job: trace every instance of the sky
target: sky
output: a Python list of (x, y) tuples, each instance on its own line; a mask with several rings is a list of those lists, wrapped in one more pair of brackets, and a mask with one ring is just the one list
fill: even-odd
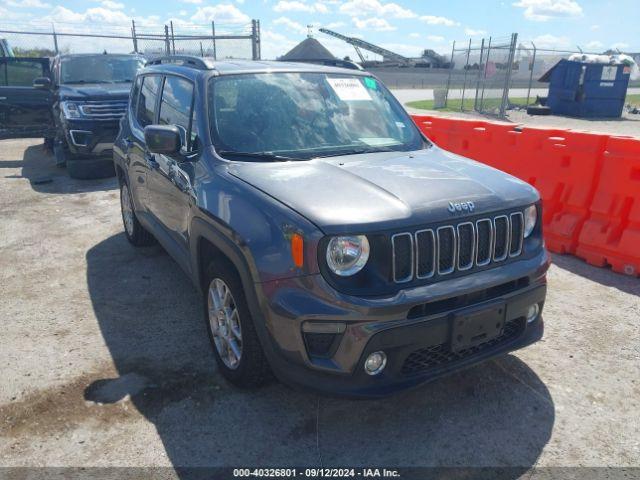
[(537, 47), (599, 52), (609, 48), (630, 52), (640, 52), (640, 36), (637, 23), (640, 19), (640, 0), (605, 2), (598, 0), (545, 0), (421, 1), (399, 0), (388, 2), (380, 0), (229, 0), (218, 2), (207, 0), (83, 0), (0, 0), (0, 29), (49, 29), (53, 22), (57, 31), (129, 32), (132, 17), (141, 31), (157, 31), (172, 20), (177, 31), (192, 32), (201, 28), (207, 31), (212, 20), (231, 33), (244, 30), (251, 19), (260, 19), (261, 25), (263, 58), (274, 58), (283, 54), (306, 37), (311, 24), (314, 36), (336, 55), (356, 57), (353, 47), (317, 31), (318, 27), (325, 27), (346, 35), (359, 37), (408, 56), (418, 56), (423, 49), (430, 48), (443, 53), (450, 51), (454, 39), (458, 44), (490, 36), (504, 38), (513, 32), (518, 32), (520, 43), (534, 42)]

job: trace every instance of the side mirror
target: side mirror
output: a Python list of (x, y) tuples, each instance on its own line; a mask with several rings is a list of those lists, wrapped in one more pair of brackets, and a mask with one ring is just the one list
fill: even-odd
[(166, 154), (174, 154), (180, 151), (182, 145), (179, 129), (173, 125), (150, 125), (144, 128), (144, 135), (146, 146), (151, 153)]
[(51, 86), (51, 80), (47, 77), (39, 77), (34, 79), (33, 83), (33, 87), (37, 89), (49, 89)]

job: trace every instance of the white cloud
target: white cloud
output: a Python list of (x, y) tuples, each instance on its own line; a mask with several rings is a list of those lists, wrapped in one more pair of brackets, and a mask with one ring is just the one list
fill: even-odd
[(112, 0), (103, 0), (101, 3), (102, 6), (106, 8), (116, 10), (120, 10), (124, 9), (125, 5), (122, 3), (117, 2)]
[(411, 57), (419, 57), (424, 47), (419, 46), (401, 43), (383, 43), (382, 46), (387, 49), (404, 56)]
[(355, 26), (359, 29), (377, 31), (392, 31), (397, 29), (388, 23), (387, 20), (381, 18), (373, 17), (374, 18), (362, 19), (354, 18), (352, 19)]
[(413, 32), (411, 33), (409, 33), (409, 37), (414, 38), (420, 38), (421, 35), (419, 33)]
[(439, 25), (448, 27), (459, 26), (460, 23), (445, 17), (439, 16), (426, 15), (420, 17), (420, 19), (430, 25)]
[(50, 4), (42, 2), (41, 0), (23, 0), (19, 1), (11, 0), (5, 0), (5, 5), (12, 8), (50, 8), (51, 6)]
[(445, 41), (445, 37), (437, 35), (428, 35), (427, 38), (430, 41), (436, 43), (440, 43)]
[(618, 42), (611, 45), (611, 49), (623, 51), (629, 48), (631, 46), (627, 43), (623, 42)]
[(210, 6), (200, 7), (191, 18), (191, 20), (197, 23), (202, 23), (214, 21), (222, 23), (233, 24), (249, 23), (251, 19), (234, 5), (230, 4), (216, 4), (218, 5)]
[(266, 28), (261, 30), (261, 38), (262, 42), (261, 47), (261, 51), (263, 59), (275, 59), (283, 55), (293, 48), (298, 42), (291, 39), (281, 33)]
[(307, 27), (286, 17), (279, 17), (273, 21), (273, 25), (279, 25), (283, 26), (289, 30), (299, 34), (307, 34)]
[(329, 29), (336, 29), (341, 27), (345, 27), (343, 26), (347, 25), (343, 22), (339, 21), (337, 22), (332, 22), (323, 26), (326, 28)]
[(329, 13), (329, 9), (324, 3), (318, 2), (314, 4), (304, 3), (304, 2), (293, 0), (295, 1), (280, 0), (273, 8), (274, 11), (279, 13), (286, 12), (295, 12), (318, 13), (325, 14)]
[(484, 30), (477, 29), (479, 30), (469, 28), (465, 28), (464, 33), (465, 31), (465, 35), (472, 36), (483, 36), (487, 34), (488, 33)]
[(596, 24), (590, 26), (590, 30), (595, 31), (600, 29), (600, 25)]
[(580, 17), (583, 13), (583, 9), (576, 1), (572, 0), (520, 0), (512, 5), (516, 7), (523, 8), (525, 18), (535, 21), (546, 21), (555, 18)]
[(397, 18), (402, 19), (415, 18), (417, 15), (413, 12), (395, 3), (383, 3), (378, 0), (350, 0), (340, 6), (339, 9), (340, 13), (356, 17), (371, 16)]
[(591, 41), (586, 44), (586, 48), (589, 50), (599, 50), (603, 48), (604, 46), (605, 45), (601, 42), (596, 40), (592, 41)]
[(202, 4), (202, 0), (179, 0), (183, 3), (192, 4), (194, 4), (199, 5), (197, 4)]
[(571, 47), (571, 42), (569, 38), (564, 36), (557, 36), (550, 34), (545, 34), (537, 36), (532, 40), (537, 48), (559, 49)]
[(130, 24), (131, 18), (121, 11), (108, 9), (103, 7), (96, 7), (87, 9), (84, 13), (75, 12), (62, 6), (57, 6), (42, 20), (61, 23), (84, 23), (98, 25), (109, 24), (122, 26)]
[(188, 12), (185, 10), (180, 10), (179, 13), (180, 16), (186, 16)]

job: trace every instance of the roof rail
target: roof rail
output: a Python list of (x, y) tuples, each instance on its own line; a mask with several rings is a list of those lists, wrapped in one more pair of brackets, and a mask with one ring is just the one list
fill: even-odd
[(148, 66), (166, 64), (174, 64), (181, 65), (203, 70), (210, 70), (214, 68), (213, 63), (208, 60), (201, 57), (184, 55), (174, 55), (172, 56), (165, 56), (151, 59), (145, 64)]

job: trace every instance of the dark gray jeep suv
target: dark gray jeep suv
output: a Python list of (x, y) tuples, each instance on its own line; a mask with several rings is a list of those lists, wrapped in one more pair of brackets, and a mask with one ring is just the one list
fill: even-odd
[(239, 386), (253, 386), (264, 382), (272, 371), (282, 381), (342, 395), (379, 397), (532, 343), (542, 337), (548, 255), (543, 245), (539, 194), (531, 186), (500, 171), (439, 149), (428, 141), (381, 82), (367, 72), (315, 65), (274, 62), (211, 61), (187, 56), (154, 60), (138, 73), (113, 154), (121, 189), (122, 214), (127, 238), (137, 247), (157, 240), (175, 259), (203, 294), (204, 312), (216, 359), (223, 376)]

